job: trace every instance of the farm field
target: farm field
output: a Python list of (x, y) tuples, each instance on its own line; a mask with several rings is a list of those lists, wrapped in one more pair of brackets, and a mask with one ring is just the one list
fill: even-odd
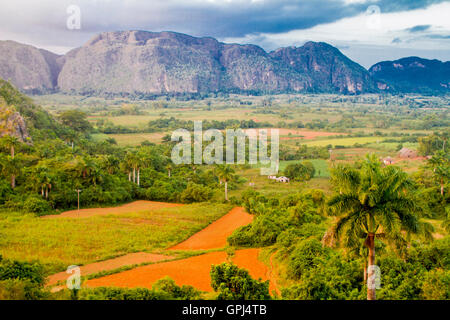
[[(0, 215), (0, 228), (2, 236), (0, 240), (0, 253), (4, 258), (38, 260), (47, 265), (52, 271), (62, 271), (69, 265), (82, 265), (103, 260), (128, 253), (157, 251), (171, 246), (187, 238), (194, 233), (202, 229), (211, 222), (227, 213), (230, 209), (230, 205), (204, 204), (193, 204), (189, 205), (135, 212), (131, 211), (119, 214), (97, 215), (79, 219), (75, 218), (44, 219), (30, 215)], [(99, 212), (105, 212), (102, 207)]]
[[(86, 287), (96, 287), (107, 286), (133, 288), (140, 287), (151, 288), (152, 284), (158, 280), (167, 276), (173, 279), (179, 285), (190, 285), (202, 291), (211, 292), (212, 290), (210, 283), (210, 273), (211, 265), (217, 265), (227, 261), (227, 253), (223, 251), (217, 251), (180, 260), (159, 263), (141, 267), (115, 274), (95, 279), (87, 280)], [(268, 275), (268, 269), (266, 265), (257, 258), (261, 249), (245, 249), (236, 251), (232, 260), (236, 265), (249, 271), (250, 275), (256, 279), (269, 280)], [(271, 291), (275, 289), (272, 280), (270, 286)]]

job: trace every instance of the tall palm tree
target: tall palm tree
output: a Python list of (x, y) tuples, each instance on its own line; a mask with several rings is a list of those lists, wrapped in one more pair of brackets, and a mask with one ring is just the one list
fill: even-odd
[(9, 164), (7, 167), (11, 175), (11, 186), (14, 190), (16, 184), (15, 182), (18, 171), (15, 164), (18, 161), (14, 161), (15, 157), (15, 153), (16, 147), (20, 146), (20, 141), (15, 137), (13, 136), (7, 135), (2, 138), (2, 143), (6, 148), (10, 149), (10, 158), (8, 162)]
[(173, 167), (171, 163), (170, 163), (166, 165), (166, 169), (168, 172), (168, 176), (170, 179), (171, 175), (171, 171), (173, 170)]
[(450, 153), (442, 150), (437, 152), (432, 157), (428, 162), (428, 166), (433, 172), (433, 173), (440, 185), (440, 190), (441, 196), (444, 196), (444, 186), (448, 183), (450, 176)]
[(11, 187), (13, 190), (16, 186), (16, 177), (21, 173), (22, 165), (22, 161), (21, 157), (17, 156), (13, 157), (9, 155), (3, 157), (2, 164), (2, 171), (3, 175), (8, 176), (11, 178)]
[(220, 182), (224, 182), (225, 188), (225, 200), (229, 201), (228, 200), (228, 182), (232, 180), (234, 177), (235, 170), (229, 165), (218, 165), (215, 170), (216, 174), (219, 179)]
[[(411, 234), (421, 234), (430, 239), (432, 226), (419, 220), (421, 208), (416, 205), (411, 190), (412, 184), (406, 173), (394, 166), (383, 167), (375, 155), (367, 157), (363, 163), (361, 169), (356, 169), (349, 166), (337, 168), (333, 172), (332, 182), (340, 193), (333, 195), (328, 202), (328, 213), (337, 217), (336, 221), (327, 233), (330, 242), (337, 242), (343, 238), (345, 247), (353, 247), (362, 238), (368, 250), (368, 280), (375, 278), (375, 239), (385, 240), (400, 250), (404, 250)], [(376, 300), (376, 290), (374, 286), (367, 286), (367, 300)]]

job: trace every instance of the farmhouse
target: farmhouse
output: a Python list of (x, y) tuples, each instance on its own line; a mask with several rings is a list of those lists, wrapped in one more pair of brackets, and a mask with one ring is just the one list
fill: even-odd
[(383, 165), (390, 165), (394, 163), (394, 159), (389, 156), (385, 158), (381, 161), (385, 164)]
[(417, 151), (407, 148), (402, 148), (399, 152), (399, 157), (402, 158), (408, 159), (409, 158), (414, 158), (418, 157), (418, 155)]

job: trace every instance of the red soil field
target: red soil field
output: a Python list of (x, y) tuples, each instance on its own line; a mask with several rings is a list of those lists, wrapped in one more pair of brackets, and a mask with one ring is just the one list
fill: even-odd
[(186, 240), (170, 248), (170, 250), (205, 250), (225, 247), (227, 243), (227, 239), (233, 232), (235, 230), (240, 227), (248, 224), (252, 222), (253, 216), (245, 212), (244, 208), (240, 207), (235, 207), (228, 213), (212, 223), (204, 229), (195, 234)]
[[(107, 260), (86, 265), (80, 267), (81, 276), (85, 276), (103, 271), (107, 271), (116, 269), (125, 266), (152, 262), (156, 262), (173, 259), (175, 257), (158, 254), (153, 254), (142, 252), (133, 253), (112, 259)], [(64, 272), (60, 272), (49, 277), (47, 285), (50, 286), (55, 284), (60, 281), (64, 281), (71, 275)]]
[[(216, 265), (227, 261), (227, 252), (219, 251), (192, 257), (185, 259), (159, 263), (141, 267), (115, 274), (95, 279), (88, 280), (85, 284), (86, 287), (120, 287), (133, 288), (140, 287), (151, 288), (156, 281), (164, 277), (168, 276), (174, 280), (177, 285), (190, 285), (200, 290), (209, 292), (213, 291), (210, 285), (210, 269), (212, 264)], [(245, 249), (236, 251), (232, 261), (240, 267), (247, 269), (252, 277), (257, 279), (261, 277), (264, 280), (268, 280), (268, 269), (266, 265), (257, 259), (260, 249)], [(275, 290), (272, 280), (270, 283), (270, 291)]]
[(151, 201), (146, 201), (143, 200), (139, 201), (135, 201), (118, 207), (104, 208), (99, 208), (81, 209), (80, 211), (76, 210), (67, 211), (57, 215), (52, 215), (42, 216), (43, 219), (62, 218), (66, 217), (73, 218), (77, 218), (78, 216), (81, 218), (94, 216), (101, 215), (118, 214), (125, 213), (133, 213), (164, 208), (168, 208), (173, 207), (182, 206), (182, 204), (171, 203)]

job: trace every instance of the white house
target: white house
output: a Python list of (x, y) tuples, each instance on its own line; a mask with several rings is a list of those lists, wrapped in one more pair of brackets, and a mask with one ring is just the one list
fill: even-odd
[(284, 176), (283, 176), (276, 178), (276, 181), (279, 182), (287, 183), (291, 180), (290, 179)]

